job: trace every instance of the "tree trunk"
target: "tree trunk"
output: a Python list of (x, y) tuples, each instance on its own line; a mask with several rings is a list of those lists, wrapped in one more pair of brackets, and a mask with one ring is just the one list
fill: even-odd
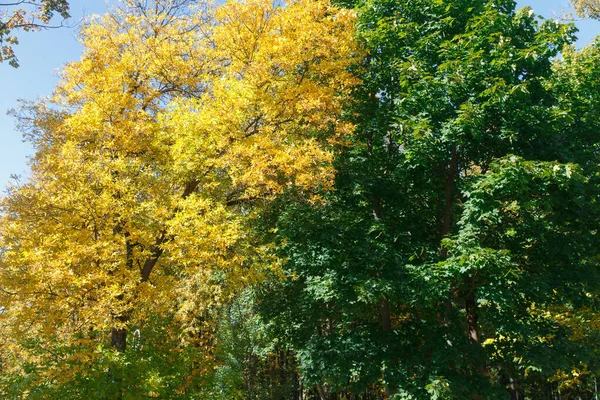
[(392, 331), (391, 322), (391, 315), (389, 302), (387, 299), (383, 299), (380, 301), (379, 308), (380, 320), (382, 328), (384, 332), (388, 333)]
[(317, 384), (318, 395), (319, 393), (320, 400), (331, 400), (331, 395), (329, 391), (327, 385), (323, 386), (319, 384), (318, 386)]
[(478, 345), (480, 342), (478, 328), (478, 318), (475, 287), (474, 286), (473, 279), (469, 277), (470, 278), (465, 278), (465, 282), (469, 287), (468, 292), (465, 299), (465, 309), (467, 317), (467, 327), (469, 342), (472, 344)]
[(523, 400), (525, 399), (523, 391), (519, 388), (516, 381), (511, 377), (508, 379), (509, 381), (508, 389), (510, 397), (510, 400)]
[[(442, 239), (448, 236), (452, 230), (452, 214), (454, 202), (456, 181), (459, 175), (458, 166), (458, 149), (454, 147), (451, 153), (451, 158), (444, 167), (443, 175), (444, 185), (444, 199), (442, 219), (441, 234)], [(442, 324), (445, 328), (449, 328), (453, 307), (451, 294), (449, 298), (443, 301), (441, 305)], [(440, 245), (439, 252), (440, 259), (446, 259), (448, 256), (446, 248)], [(451, 340), (446, 336), (446, 341), (448, 345), (452, 346)]]
[[(120, 328), (113, 327), (111, 330), (111, 346), (119, 352), (123, 352), (126, 350), (127, 330), (124, 326), (127, 322), (129, 318), (126, 312), (125, 313), (114, 317), (119, 323)], [(116, 302), (122, 302), (124, 298), (124, 294), (120, 294), (115, 298)]]
[(111, 333), (111, 346), (119, 352), (123, 352), (126, 350), (126, 346), (127, 330), (124, 328), (120, 329), (112, 328)]
[[(442, 224), (441, 237), (444, 238), (450, 234), (452, 230), (453, 209), (455, 197), (455, 190), (456, 182), (459, 176), (458, 163), (458, 150), (456, 147), (452, 149), (451, 158), (445, 168), (443, 173), (444, 183), (444, 202), (442, 220)], [(440, 256), (442, 259), (447, 257), (447, 251), (444, 247), (440, 246)]]
[[(465, 308), (467, 323), (467, 335), (469, 343), (474, 347), (474, 357), (471, 361), (471, 365), (473, 372), (481, 376), (487, 376), (487, 371), (484, 363), (480, 360), (478, 351), (481, 348), (478, 324), (478, 310), (476, 297), (476, 293), (477, 288), (473, 278), (469, 276), (464, 276), (464, 282), (467, 292), (465, 298)], [(520, 391), (514, 391), (518, 397), (513, 399), (511, 390), (511, 400), (521, 400), (524, 398), (520, 396)], [(509, 386), (514, 384), (514, 380), (509, 377)]]

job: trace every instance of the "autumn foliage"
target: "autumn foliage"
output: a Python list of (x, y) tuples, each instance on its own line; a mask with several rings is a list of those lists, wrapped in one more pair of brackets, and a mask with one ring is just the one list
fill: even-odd
[[(513, 0), (370, 0), (332, 4), (328, 0), (199, 2), (183, 0), (127, 1), (81, 27), (82, 57), (64, 67), (58, 87), (49, 99), (23, 103), (15, 114), (26, 139), (34, 145), (30, 180), (14, 183), (0, 203), (0, 397), (42, 399), (190, 399), (421, 400), (572, 399), (596, 396), (600, 365), (599, 170), (600, 41), (576, 51), (573, 25), (538, 19), (531, 9), (516, 10)], [(591, 2), (579, 2), (589, 16)]]
[[(169, 340), (203, 346), (210, 342), (214, 323), (209, 315), (239, 289), (259, 278), (263, 269), (276, 269), (278, 264), (244, 227), (262, 205), (286, 190), (295, 190), (318, 202), (317, 192), (332, 185), (331, 146), (349, 134), (351, 126), (340, 120), (342, 95), (359, 82), (348, 71), (358, 53), (353, 37), (353, 14), (321, 1), (301, 1), (282, 7), (263, 0), (233, 3), (218, 7), (206, 4), (185, 8), (183, 2), (161, 2), (151, 9), (131, 3), (86, 25), (81, 32), (85, 50), (81, 60), (67, 65), (55, 93), (49, 101), (25, 106), (20, 119), (36, 149), (30, 182), (13, 188), (4, 200), (1, 227), (2, 265), (2, 352), (4, 373), (18, 373), (26, 361), (45, 367), (39, 378), (58, 383), (72, 378), (74, 365), (84, 369), (100, 354), (95, 347), (107, 345), (107, 333), (112, 332), (112, 346), (123, 352), (136, 329), (144, 335), (156, 316), (169, 320)], [(78, 350), (56, 354), (56, 347)], [(209, 358), (212, 350), (204, 348), (204, 355)]]

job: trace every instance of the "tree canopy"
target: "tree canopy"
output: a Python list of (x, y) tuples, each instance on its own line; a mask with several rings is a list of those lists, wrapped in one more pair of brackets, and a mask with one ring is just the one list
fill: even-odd
[[(577, 322), (596, 312), (595, 293), (598, 287), (597, 245), (597, 140), (594, 118), (583, 117), (598, 94), (591, 80), (580, 95), (572, 83), (585, 76), (593, 80), (594, 72), (575, 61), (572, 49), (561, 62), (554, 58), (573, 38), (573, 27), (552, 21), (540, 23), (529, 9), (514, 11), (514, 1), (401, 2), (377, 0), (358, 5), (358, 32), (370, 52), (353, 108), (356, 127), (353, 145), (338, 156), (336, 185), (324, 206), (284, 206), (276, 222), (280, 255), (290, 260), (284, 267), (290, 279), (264, 291), (265, 320), (274, 321), (276, 334), (297, 351), (303, 378), (327, 392), (360, 393), (378, 386), (393, 398), (448, 399), (549, 398), (554, 380), (588, 374), (597, 361), (595, 352), (588, 353), (581, 345), (597, 343), (598, 333), (592, 325), (580, 329)], [(597, 51), (591, 47), (583, 52), (585, 59)]]
[(26, 138), (36, 147), (30, 181), (12, 186), (0, 206), (0, 393), (8, 398), (320, 399), (512, 399), (592, 398), (600, 368), (599, 176), (600, 41), (578, 50), (573, 47), (574, 26), (537, 18), (529, 7), (518, 11), (513, 0), (360, 0), (333, 5), (325, 0), (227, 2), (221, 5), (183, 0), (129, 1), (82, 27), (83, 56), (65, 67), (59, 84), (49, 101), (24, 102), (16, 117)]
[(186, 2), (160, 1), (153, 9), (132, 2), (88, 25), (81, 31), (85, 50), (82, 59), (67, 66), (51, 103), (25, 104), (19, 119), (36, 149), (30, 182), (13, 188), (4, 202), (1, 225), (3, 326), (7, 339), (2, 352), (7, 364), (23, 372), (24, 363), (38, 364), (39, 380), (62, 383), (100, 359), (97, 345), (105, 343), (105, 331), (111, 331), (111, 346), (124, 353), (134, 331), (144, 339), (148, 330), (165, 329), (153, 323), (169, 323), (164, 343), (177, 347), (188, 342), (203, 349), (203, 355), (210, 359), (213, 324), (211, 313), (239, 288), (256, 279), (265, 270), (277, 264), (244, 228), (261, 205), (291, 187), (316, 200), (317, 191), (330, 185), (332, 176), (330, 144), (348, 134), (350, 125), (340, 120), (341, 94), (357, 82), (347, 70), (357, 51), (352, 38), (352, 13), (336, 9), (325, 2), (298, 2), (282, 8), (267, 1), (258, 0), (216, 7), (206, 4), (188, 8)]

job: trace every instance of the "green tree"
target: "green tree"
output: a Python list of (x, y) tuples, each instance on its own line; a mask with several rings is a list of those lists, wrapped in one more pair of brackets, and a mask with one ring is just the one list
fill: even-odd
[[(567, 379), (564, 375), (586, 373), (597, 363), (598, 330), (578, 325), (599, 310), (595, 298), (600, 284), (597, 261), (598, 238), (597, 129), (592, 114), (597, 96), (594, 70), (588, 71), (577, 56), (558, 62), (553, 59), (573, 39), (574, 27), (551, 21), (539, 22), (530, 9), (515, 11), (514, 0), (397, 1), (374, 0), (358, 4), (359, 35), (370, 52), (350, 116), (357, 125), (356, 141), (337, 158), (337, 187), (323, 207), (307, 205), (284, 206), (274, 218), (282, 256), (287, 258), (288, 281), (273, 283), (262, 299), (262, 310), (297, 354), (303, 379), (319, 387), (324, 398), (333, 398), (335, 392), (368, 392), (397, 398), (476, 399), (518, 398), (555, 389), (547, 381)], [(591, 83), (575, 98), (571, 84), (578, 81)]]
[(64, 25), (50, 25), (52, 19), (56, 13), (64, 19), (70, 18), (69, 9), (69, 3), (65, 0), (14, 0), (0, 2), (0, 62), (8, 62), (11, 66), (15, 67), (19, 66), (18, 60), (14, 52), (13, 46), (18, 44), (18, 38), (14, 35), (15, 31), (34, 31), (42, 29), (56, 28)]

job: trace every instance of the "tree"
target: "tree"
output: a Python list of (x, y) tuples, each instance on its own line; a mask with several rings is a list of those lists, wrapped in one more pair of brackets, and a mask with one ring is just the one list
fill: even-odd
[[(25, 32), (60, 27), (55, 25), (49, 25), (56, 12), (64, 19), (70, 18), (69, 3), (65, 0), (15, 0), (7, 2), (0, 2), (0, 62), (6, 61), (15, 68), (19, 66), (17, 57), (14, 53), (13, 46), (18, 44), (18, 38), (12, 34), (16, 31), (21, 30)], [(17, 8), (23, 6), (26, 8)]]
[(600, 18), (600, 2), (597, 0), (571, 0), (571, 4), (574, 9), (576, 14), (583, 18), (587, 18), (598, 19)]
[(598, 95), (594, 83), (577, 95), (568, 86), (578, 81), (593, 82), (596, 75), (570, 57), (564, 64), (553, 59), (573, 38), (573, 27), (552, 21), (539, 23), (529, 8), (515, 12), (513, 0), (406, 1), (376, 0), (358, 3), (358, 31), (370, 52), (352, 116), (357, 128), (354, 144), (337, 159), (336, 187), (321, 207), (303, 205), (284, 206), (272, 217), (289, 281), (271, 283), (262, 300), (264, 318), (273, 322), (280, 338), (296, 351), (304, 381), (320, 388), (322, 398), (369, 392), (373, 397), (460, 399), (522, 398), (524, 392), (544, 395), (564, 371), (585, 371), (597, 362), (597, 353), (584, 350), (595, 347), (599, 336), (594, 328), (577, 329), (577, 322), (598, 311), (594, 298), (600, 284), (597, 260), (598, 239), (597, 130), (591, 113)]
[[(77, 375), (80, 382), (107, 369), (103, 364), (108, 343), (125, 365), (111, 367), (107, 381), (114, 392), (134, 396), (144, 383), (129, 380), (136, 376), (150, 376), (152, 371), (124, 372), (137, 354), (133, 332), (144, 340), (160, 333), (171, 348), (162, 349), (165, 361), (190, 349), (199, 349), (201, 355), (183, 365), (186, 374), (161, 376), (167, 393), (185, 393), (210, 360), (214, 342), (214, 316), (238, 288), (260, 278), (262, 272), (278, 265), (246, 228), (261, 207), (291, 187), (318, 202), (314, 194), (331, 185), (332, 172), (330, 143), (341, 140), (350, 130), (350, 124), (339, 121), (342, 95), (358, 82), (347, 69), (359, 53), (354, 43), (352, 13), (340, 10), (323, 1), (301, 1), (279, 6), (260, 0), (215, 7), (202, 3), (188, 9), (186, 1), (164, 0), (145, 6), (133, 1), (83, 28), (84, 55), (81, 60), (65, 67), (63, 79), (50, 103), (29, 104), (22, 110), (20, 121), (35, 149), (30, 183), (13, 188), (3, 203), (0, 237), (2, 260), (0, 302), (7, 311), (1, 315), (6, 382), (29, 375), (30, 387), (57, 387)], [(34, 375), (26, 365), (41, 364)]]

